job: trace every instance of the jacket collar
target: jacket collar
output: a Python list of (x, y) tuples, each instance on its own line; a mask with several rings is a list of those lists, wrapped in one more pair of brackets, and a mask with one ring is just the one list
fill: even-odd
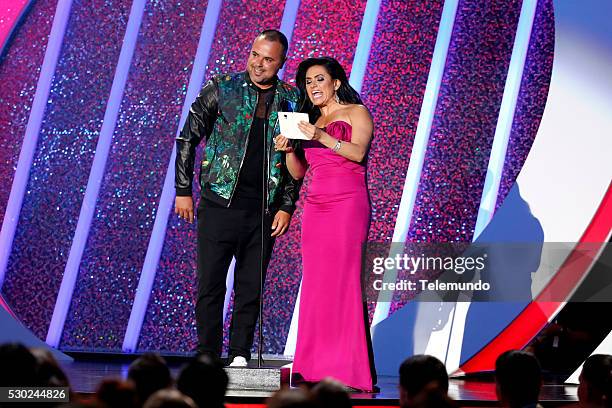
[[(257, 90), (261, 89), (254, 84), (250, 78), (250, 77), (247, 71), (244, 71), (243, 76), (245, 83), (252, 89), (257, 91)], [(277, 75), (275, 75), (273, 79), (273, 83), (272, 88), (276, 90), (277, 92), (277, 87), (279, 80)]]

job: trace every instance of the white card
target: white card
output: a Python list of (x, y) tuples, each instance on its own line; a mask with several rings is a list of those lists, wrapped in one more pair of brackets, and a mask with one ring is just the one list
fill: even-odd
[(301, 121), (309, 122), (308, 113), (292, 112), (282, 112), (281, 110), (278, 114), (280, 125), (281, 134), (289, 139), (293, 139), (310, 140), (298, 129), (298, 123)]

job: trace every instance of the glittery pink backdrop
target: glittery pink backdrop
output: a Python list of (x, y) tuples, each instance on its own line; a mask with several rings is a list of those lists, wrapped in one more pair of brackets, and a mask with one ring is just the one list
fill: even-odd
[[(91, 229), (61, 344), (65, 350), (120, 351), (177, 128), (207, 2), (148, 1)], [(56, 71), (2, 293), (23, 322), (39, 336), (45, 337), (70, 247), (131, 4), (124, 0), (94, 0), (95, 5), (75, 1)], [(461, 0), (459, 6), (408, 239), (412, 241), (471, 241), (521, 3), (517, 0)], [(362, 98), (374, 117), (375, 133), (368, 161), (368, 177), (372, 208), (370, 242), (391, 242), (442, 9), (442, 0), (418, 1), (382, 0), (362, 89)], [(195, 229), (171, 215), (151, 297), (137, 349), (182, 353), (192, 350), (196, 344), (194, 313), (196, 242)], [(0, 189), (0, 215), (4, 212), (57, 1), (41, 0), (34, 3), (0, 63), (0, 174), (5, 182)], [(538, 128), (548, 92), (554, 42), (552, 0), (540, 0), (538, 7), (498, 197), (498, 206), (511, 187), (526, 158)], [(332, 0), (328, 1), (301, 0), (284, 78), (292, 82), (299, 62), (309, 56), (329, 55), (338, 59), (350, 75), (366, 1)], [(300, 238), (301, 202), (287, 234), (277, 240), (265, 287), (265, 353), (282, 354), (301, 277)], [(243, 70), (251, 40), (263, 29), (280, 27), (285, 1), (268, 2), (265, 8), (255, 1), (228, 0), (223, 3), (205, 75)], [(398, 294), (391, 310), (396, 310), (410, 299)]]

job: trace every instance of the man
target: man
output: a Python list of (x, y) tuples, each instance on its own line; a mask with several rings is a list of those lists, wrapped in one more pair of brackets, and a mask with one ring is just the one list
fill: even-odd
[(230, 332), (230, 366), (246, 366), (249, 359), (259, 307), (260, 287), (260, 264), (262, 252), (261, 231), (261, 217), (264, 217), (265, 238), (263, 244), (264, 272), (267, 267), (275, 238), (285, 233), (298, 197), (299, 182), (288, 176), (283, 154), (272, 149), (273, 137), (280, 133), (278, 126), (278, 112), (294, 109), (300, 97), (296, 89), (279, 80), (276, 74), (284, 64), (288, 45), (286, 37), (278, 30), (264, 30), (254, 41), (248, 58), (246, 72), (215, 76), (203, 88), (191, 108), (185, 125), (177, 139), (175, 212), (190, 223), (194, 220), (192, 182), (196, 146), (206, 137), (205, 157), (201, 165), (200, 184), (202, 197), (198, 209), (198, 289), (196, 305), (196, 320), (199, 342), (198, 353), (220, 357), (222, 341), (222, 312), (224, 300), (226, 274), (233, 255), (236, 259), (234, 279), (234, 307)]
[(523, 351), (511, 350), (503, 353), (497, 358), (495, 367), (496, 389), (497, 396), (502, 406), (512, 408), (532, 408), (539, 407), (538, 401), (541, 384), (541, 369), (537, 359), (531, 354)]
[(200, 407), (215, 408), (225, 408), (224, 401), (229, 379), (221, 363), (205, 355), (200, 355), (191, 361), (181, 370), (177, 380), (177, 386), (178, 390), (193, 399), (196, 404)]
[(439, 402), (438, 406), (453, 404), (447, 400), (447, 396), (449, 383), (447, 371), (443, 363), (435, 357), (427, 355), (415, 355), (405, 360), (401, 365), (399, 370), (400, 380), (399, 388), (400, 392), (400, 407), (407, 408), (424, 405), (431, 400), (435, 400)]
[(165, 361), (160, 355), (153, 353), (145, 353), (129, 365), (127, 378), (134, 383), (138, 397), (140, 405), (143, 405), (151, 395), (160, 390), (172, 386), (172, 377), (169, 369)]
[(612, 407), (612, 355), (602, 354), (596, 354), (590, 356), (584, 363), (579, 380), (578, 393), (579, 403), (581, 407), (588, 408), (607, 408)]

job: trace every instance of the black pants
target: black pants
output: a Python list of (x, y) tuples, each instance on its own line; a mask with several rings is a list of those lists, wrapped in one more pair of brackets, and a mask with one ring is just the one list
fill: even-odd
[[(260, 285), (261, 231), (261, 216), (259, 211), (231, 209), (207, 205), (202, 199), (198, 208), (198, 290), (196, 304), (196, 320), (199, 343), (198, 351), (221, 356), (223, 324), (222, 318), (225, 293), (227, 272), (233, 256), (236, 258), (234, 273), (234, 305), (230, 330), (230, 348), (229, 352), (231, 356), (243, 356), (250, 360), (250, 352), (259, 311)], [(274, 239), (270, 236), (271, 232), (272, 216), (266, 216), (265, 223), (264, 274), (270, 260)]]

